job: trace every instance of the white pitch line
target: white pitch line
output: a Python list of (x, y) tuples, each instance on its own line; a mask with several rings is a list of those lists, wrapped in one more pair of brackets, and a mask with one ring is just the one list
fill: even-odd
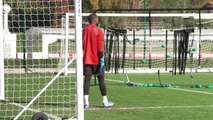
[(123, 81), (119, 80), (106, 79), (105, 80), (113, 82), (121, 83), (125, 83)]
[[(61, 120), (62, 118), (56, 116), (46, 113), (45, 113), (48, 117), (53, 118), (55, 120)], [(16, 103), (10, 103), (8, 104), (14, 105), (21, 108), (24, 108), (26, 106)], [(34, 113), (41, 112), (41, 111), (35, 109), (29, 108), (28, 107), (27, 111), (36, 112)]]
[[(120, 83), (124, 83), (124, 81), (118, 80), (106, 79), (105, 80), (107, 81)], [(135, 83), (134, 81), (135, 84), (139, 84), (139, 83)], [(143, 84), (145, 83), (140, 83), (142, 84)]]
[[(211, 92), (207, 92), (194, 90), (185, 89), (177, 88), (167, 88), (170, 89), (182, 91), (195, 93), (199, 93), (204, 94), (213, 95), (213, 93)], [(123, 82), (119, 80), (105, 79), (108, 81), (120, 83), (124, 83)]]
[[(190, 106), (160, 106), (144, 107), (117, 107), (119, 108), (114, 107), (108, 108), (96, 107), (92, 107), (88, 109), (86, 109), (91, 111), (102, 110), (139, 110), (154, 109), (176, 109), (191, 108), (213, 108), (213, 105), (192, 105)], [(61, 109), (62, 110), (67, 111), (71, 110), (68, 108), (65, 108)], [(58, 109), (60, 110), (60, 108)]]
[(194, 90), (185, 89), (177, 88), (167, 88), (170, 89), (182, 91), (196, 93), (200, 93), (204, 94), (213, 95), (213, 93), (211, 92), (207, 92)]
[(197, 105), (193, 106), (163, 106), (149, 107), (127, 107), (113, 108), (89, 108), (88, 110), (92, 111), (101, 110), (137, 110), (152, 109), (175, 109), (190, 108), (212, 108), (213, 106), (213, 105)]

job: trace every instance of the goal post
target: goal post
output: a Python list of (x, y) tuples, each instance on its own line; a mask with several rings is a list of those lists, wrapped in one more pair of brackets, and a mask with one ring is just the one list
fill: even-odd
[[(68, 45), (69, 38), (68, 40), (69, 32), (69, 15), (68, 17), (66, 13), (65, 24), (65, 66), (68, 62), (68, 56), (69, 58), (68, 53), (69, 53), (68, 49), (69, 45), (68, 47), (69, 43)], [(65, 68), (65, 69), (64, 73), (66, 77), (68, 74), (68, 68)]]
[(3, 6), (2, 2), (3, 4), (2, 0), (0, 0), (0, 34), (1, 32), (0, 39), (0, 100), (4, 100), (5, 98), (5, 89), (4, 85), (5, 87), (4, 80), (4, 48), (3, 43), (4, 45), (3, 38), (3, 33), (2, 35), (3, 31)]
[(75, 0), (75, 30), (76, 48), (76, 58), (77, 62), (76, 67), (77, 85), (77, 110), (78, 116), (77, 116), (79, 120), (84, 120), (84, 108), (83, 91), (83, 59), (83, 48), (82, 31), (82, 0)]

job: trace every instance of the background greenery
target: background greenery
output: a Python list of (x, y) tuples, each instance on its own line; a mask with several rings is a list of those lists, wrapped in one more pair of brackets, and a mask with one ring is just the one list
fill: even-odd
[[(15, 32), (22, 32), (26, 29), (30, 28), (31, 27), (48, 27), (53, 26), (54, 20), (60, 19), (62, 15), (56, 15), (56, 8), (60, 7), (65, 6), (73, 5), (73, 0), (68, 0), (68, 3), (56, 2), (44, 2), (44, 0), (18, 0), (14, 1), (10, 0), (5, 0), (5, 3), (9, 4), (12, 8), (12, 11), (10, 12), (9, 19), (10, 31)], [(144, 8), (144, 4), (142, 0), (83, 0), (83, 12), (92, 12), (96, 10), (96, 9), (113, 8)], [(151, 8), (149, 9), (156, 8), (197, 8), (201, 7), (207, 3), (209, 1), (213, 1), (213, 0), (147, 0), (146, 8)], [(101, 23), (107, 26), (122, 26), (120, 22), (121, 18), (114, 18), (113, 20), (108, 17), (104, 17), (106, 18), (101, 19)], [(26, 11), (26, 15), (24, 17), (24, 15), (25, 10)], [(137, 19), (140, 21), (144, 20), (141, 18), (142, 19)], [(55, 27), (60, 27), (56, 25)], [(24, 20), (26, 17), (26, 21)]]

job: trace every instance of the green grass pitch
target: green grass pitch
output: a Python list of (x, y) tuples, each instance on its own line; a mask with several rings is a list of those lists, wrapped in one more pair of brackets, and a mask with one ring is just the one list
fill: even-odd
[[(90, 98), (90, 108), (85, 111), (85, 120), (212, 120), (213, 116), (213, 89), (203, 88), (190, 88), (190, 78), (188, 73), (185, 75), (178, 76), (173, 76), (170, 74), (161, 74), (161, 78), (164, 84), (171, 84), (179, 86), (180, 88), (173, 89), (156, 87), (142, 87), (144, 88), (130, 87), (123, 84), (126, 75), (118, 74), (106, 74), (106, 82), (108, 90), (108, 98), (114, 102), (115, 102), (115, 106), (109, 109), (104, 109), (100, 107), (102, 99), (99, 89), (98, 85), (93, 85), (93, 81), (91, 81)], [(27, 100), (31, 99), (33, 95), (29, 93), (33, 90), (35, 95), (39, 90), (37, 89), (39, 85), (44, 86), (44, 84), (48, 82), (50, 77), (44, 81), (41, 76), (39, 79), (38, 74), (31, 74), (35, 81), (29, 80), (27, 84), (34, 83), (34, 87), (27, 87), (23, 85), (27, 83), (13, 80), (15, 83), (10, 80), (8, 80), (12, 82), (6, 82), (7, 86), (11, 87), (15, 84), (18, 86), (13, 87), (18, 91), (14, 96), (26, 96)], [(61, 75), (60, 80), (55, 82), (51, 88), (60, 88), (59, 91), (47, 91), (45, 94), (51, 96), (52, 94), (54, 99), (53, 102), (63, 103), (63, 99), (57, 99), (57, 92), (63, 91), (69, 89), (69, 76), (65, 79)], [(150, 83), (154, 84), (159, 83), (157, 78), (157, 74), (128, 74), (131, 81), (141, 83)], [(5, 119), (15, 117), (11, 115), (16, 115), (18, 110), (21, 110), (17, 107), (10, 105), (6, 106), (4, 102), (0, 102), (0, 119)], [(201, 84), (204, 86), (209, 85), (213, 85), (213, 73), (195, 73), (194, 76), (195, 80), (195, 84)], [(47, 109), (56, 107), (55, 105), (51, 104), (43, 104), (48, 102), (48, 97), (39, 99), (40, 104), (34, 107), (35, 110), (37, 106), (38, 107), (44, 107)], [(62, 109), (67, 115), (71, 111), (66, 111), (69, 106), (68, 106), (58, 104), (57, 103), (57, 108)], [(18, 90), (21, 84), (28, 89), (28, 93), (26, 91), (20, 92)], [(28, 120), (31, 113), (25, 113), (30, 115), (24, 119)], [(10, 112), (5, 112), (4, 109), (10, 110)], [(16, 101), (20, 101), (24, 102), (21, 98)], [(15, 78), (15, 76), (5, 76), (8, 77)], [(64, 83), (65, 84), (59, 84), (58, 85), (59, 81)], [(65, 85), (67, 87), (62, 89)], [(19, 76), (20, 78), (25, 76)], [(40, 84), (36, 84), (37, 81)], [(3, 116), (7, 116), (6, 118)]]
[[(209, 89), (205, 88), (198, 89), (190, 88), (190, 78), (188, 74), (184, 76), (173, 76), (170, 74), (162, 74), (161, 78), (164, 84), (174, 84), (179, 86), (178, 90), (179, 89), (186, 89), (192, 91), (190, 92), (177, 90), (173, 89), (163, 88), (142, 88), (130, 87), (123, 85), (123, 83), (118, 81), (120, 80), (122, 81), (123, 77), (118, 74), (109, 74), (111, 75), (106, 75), (106, 79), (119, 80), (114, 82), (110, 81), (107, 81), (108, 93), (109, 99), (115, 101), (115, 106), (111, 109), (106, 109), (96, 110), (94, 106), (101, 105), (101, 98), (100, 93), (97, 86), (93, 86), (91, 89), (91, 93), (90, 98), (92, 109), (85, 111), (85, 116), (86, 120), (99, 120), (100, 118), (103, 120), (211, 120), (213, 117), (213, 89)], [(159, 83), (157, 78), (157, 74), (129, 74), (129, 77), (132, 82), (151, 83)], [(195, 76), (195, 84), (208, 85), (213, 84), (213, 73), (196, 73)], [(197, 93), (193, 91), (199, 91), (211, 93), (212, 94)]]

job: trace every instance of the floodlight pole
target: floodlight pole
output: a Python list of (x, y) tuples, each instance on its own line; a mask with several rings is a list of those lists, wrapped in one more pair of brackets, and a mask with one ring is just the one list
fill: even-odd
[[(24, 0), (24, 32), (23, 45), (23, 66), (25, 70), (26, 73), (27, 71), (27, 67), (26, 54), (26, 26), (27, 28), (26, 23), (26, 0)], [(29, 57), (29, 56), (28, 55), (28, 57)]]
[[(147, 27), (146, 29), (147, 25), (146, 26), (147, 19), (145, 15), (144, 19), (143, 23), (144, 21), (144, 52), (143, 50), (144, 54), (144, 59), (146, 59), (146, 41), (147, 43), (146, 38), (146, 31)], [(144, 0), (144, 14), (146, 14), (146, 0)]]
[(135, 48), (136, 41), (135, 38), (136, 40), (135, 35), (135, 29), (133, 29), (133, 58), (134, 56), (133, 60), (134, 58), (133, 63), (133, 68), (135, 71), (136, 63), (135, 50), (136, 46)]
[(166, 42), (165, 55), (165, 71), (167, 71), (168, 67), (168, 60), (167, 56), (168, 52), (168, 30), (166, 30)]
[(151, 70), (152, 66), (152, 61), (151, 57), (152, 45), (152, 38), (151, 40), (152, 34), (152, 24), (151, 20), (152, 22), (151, 16), (151, 12), (149, 9), (149, 67)]

